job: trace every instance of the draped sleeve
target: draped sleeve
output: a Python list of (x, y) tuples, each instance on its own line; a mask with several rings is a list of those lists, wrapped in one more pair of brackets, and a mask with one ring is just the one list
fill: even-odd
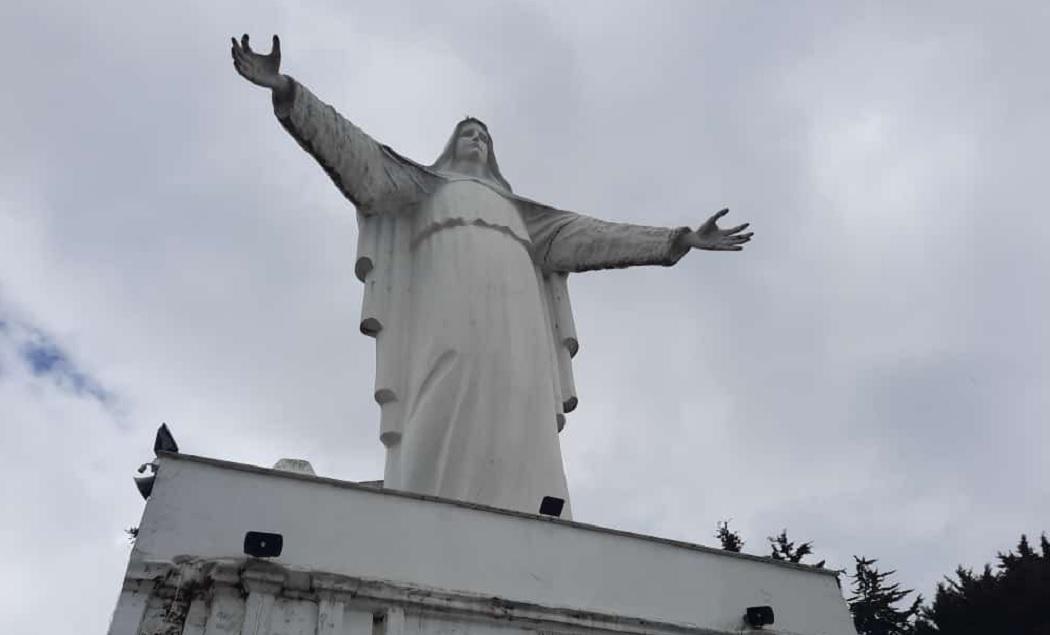
[(274, 111), (280, 123), (306, 152), (316, 160), (347, 199), (353, 203), (360, 213), (367, 215), (385, 211), (397, 211), (419, 200), (429, 190), (428, 181), (433, 178), (417, 165), (376, 141), (296, 81), (291, 79), (292, 89), (285, 99), (274, 98)]
[(292, 79), (292, 90), (281, 99), (274, 98), (274, 114), (285, 129), (319, 164), (346, 198), (357, 208), (358, 241), (354, 272), (364, 286), (359, 327), (362, 333), (376, 339), (376, 374), (374, 398), (381, 407), (380, 438), (388, 450), (388, 471), (397, 464), (405, 395), (405, 324), (410, 312), (412, 260), (409, 240), (414, 216), (421, 203), (442, 181), (437, 175), (379, 143), (318, 98), (302, 85)]
[(673, 266), (690, 248), (678, 244), (678, 237), (691, 230), (687, 227), (674, 228), (654, 227), (605, 221), (577, 213), (556, 209), (521, 198), (521, 209), (533, 243), (536, 263), (543, 271), (564, 273), (647, 265)]

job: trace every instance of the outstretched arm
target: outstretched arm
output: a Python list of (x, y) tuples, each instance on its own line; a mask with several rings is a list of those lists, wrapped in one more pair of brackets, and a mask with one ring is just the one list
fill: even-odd
[(751, 239), (752, 233), (740, 233), (749, 226), (745, 224), (726, 230), (719, 229), (716, 221), (729, 211), (723, 209), (694, 231), (687, 227), (674, 228), (652, 227), (606, 221), (525, 201), (523, 213), (533, 241), (536, 261), (545, 271), (572, 272), (649, 265), (672, 266), (693, 248), (717, 251), (738, 251)]
[(235, 68), (240, 75), (254, 84), (271, 90), (275, 113), (282, 125), (309, 154), (314, 157), (344, 195), (364, 214), (372, 213), (378, 201), (392, 202), (391, 196), (410, 201), (424, 189), (426, 177), (419, 169), (377, 142), (289, 76), (280, 73), (281, 51), (279, 38), (274, 34), (272, 51), (265, 55), (251, 51), (248, 34), (244, 34), (240, 42), (233, 38), (232, 54)]

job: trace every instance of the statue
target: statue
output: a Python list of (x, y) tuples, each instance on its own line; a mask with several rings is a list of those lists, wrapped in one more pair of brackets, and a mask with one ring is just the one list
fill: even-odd
[[(381, 409), (380, 439), (387, 451), (383, 486), (537, 514), (544, 497), (569, 500), (558, 435), (577, 403), (570, 359), (579, 350), (566, 282), (568, 273), (643, 265), (673, 265), (690, 250), (739, 251), (751, 237), (746, 224), (723, 230), (716, 223), (728, 210), (717, 212), (698, 228), (662, 228), (607, 222), (518, 197), (500, 172), (487, 125), (472, 117), (459, 122), (435, 163), (423, 166), (376, 142), (292, 78), (280, 73), (280, 41), (275, 34), (270, 54), (254, 53), (245, 34), (240, 42), (233, 38), (232, 54), (236, 71), (251, 83), (270, 89), (279, 124), (317, 161), (357, 211), (359, 235), (355, 273), (365, 286), (360, 329), (376, 340), (375, 398)], [(571, 517), (567, 503), (562, 517)]]

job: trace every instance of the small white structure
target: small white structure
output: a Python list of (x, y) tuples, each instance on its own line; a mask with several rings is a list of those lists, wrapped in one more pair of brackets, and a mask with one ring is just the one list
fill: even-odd
[[(386, 490), (293, 472), (266, 469), (186, 455), (162, 453), (110, 629), (111, 635), (161, 634), (344, 635), (517, 635), (523, 633), (590, 633), (715, 634), (750, 632), (837, 635), (856, 633), (833, 572), (557, 519)], [(279, 533), (284, 542), (279, 557), (262, 559), (244, 555), (246, 532)], [(747, 608), (771, 606), (775, 622), (757, 630), (745, 622)]]

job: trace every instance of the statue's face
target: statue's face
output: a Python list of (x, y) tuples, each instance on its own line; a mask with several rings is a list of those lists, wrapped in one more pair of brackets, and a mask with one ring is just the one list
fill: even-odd
[(455, 145), (455, 156), (458, 161), (475, 161), (483, 164), (487, 162), (490, 148), (490, 137), (482, 126), (474, 122), (469, 122), (460, 128)]

